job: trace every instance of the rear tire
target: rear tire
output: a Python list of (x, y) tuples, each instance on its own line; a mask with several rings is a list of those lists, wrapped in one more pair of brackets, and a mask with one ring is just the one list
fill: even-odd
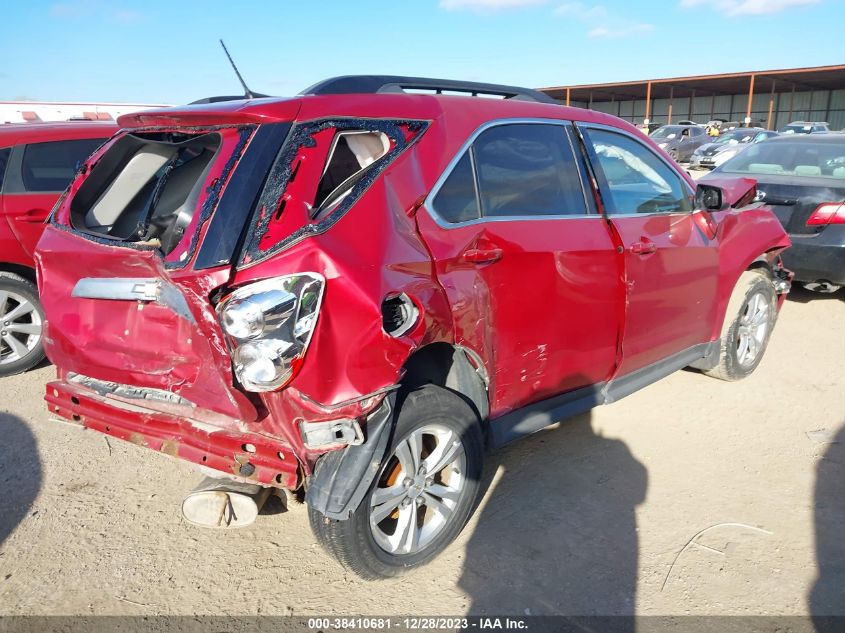
[(754, 269), (743, 273), (737, 283), (729, 301), (720, 339), (719, 364), (714, 368), (703, 373), (727, 381), (739, 380), (748, 376), (757, 368), (764, 354), (776, 320), (776, 295), (771, 277), (767, 271)]
[(474, 410), (457, 394), (441, 387), (427, 385), (409, 393), (402, 404), (387, 454), (370, 490), (348, 520), (341, 521), (330, 519), (309, 507), (309, 519), (317, 540), (345, 567), (365, 579), (396, 577), (430, 561), (453, 541), (463, 528), (475, 504), (483, 462), (483, 440), (479, 420)]
[(28, 280), (16, 274), (0, 272), (0, 377), (9, 376), (26, 371), (36, 366), (44, 359), (43, 338), (44, 313), (40, 303), (36, 286)]

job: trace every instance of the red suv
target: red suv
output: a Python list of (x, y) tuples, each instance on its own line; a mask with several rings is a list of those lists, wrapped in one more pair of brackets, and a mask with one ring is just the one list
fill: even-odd
[(36, 291), (33, 252), (44, 227), (44, 222), (60, 194), (70, 182), (76, 170), (92, 152), (118, 129), (113, 123), (76, 123), (64, 122), (45, 124), (16, 124), (0, 125), (0, 376), (15, 374), (36, 366), (44, 357), (42, 342), (43, 314)]
[[(790, 243), (775, 215), (754, 200), (754, 181), (734, 178), (700, 189), (655, 144), (631, 125), (603, 113), (559, 106), (541, 94), (521, 88), (412, 78), (367, 76), (327, 80), (297, 97), (212, 104), (121, 116), (123, 131), (89, 159), (38, 245), (37, 259), (48, 328), (45, 347), (59, 374), (45, 394), (51, 412), (81, 425), (193, 463), (240, 482), (304, 491), (316, 537), (343, 563), (363, 577), (391, 576), (430, 560), (462, 530), (475, 501), (485, 446), (499, 446), (567, 416), (613, 401), (688, 365), (730, 381), (750, 374), (760, 362), (790, 279), (777, 256)], [(223, 503), (220, 521), (236, 520)]]

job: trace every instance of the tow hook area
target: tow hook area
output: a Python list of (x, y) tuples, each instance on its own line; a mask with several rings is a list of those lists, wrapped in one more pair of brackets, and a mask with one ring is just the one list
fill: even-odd
[(788, 294), (791, 289), (791, 283), (794, 273), (784, 268), (779, 258), (778, 257), (777, 265), (773, 267), (773, 271), (774, 277), (773, 282), (774, 288), (777, 294), (782, 295)]
[(273, 491), (271, 488), (258, 485), (207, 477), (187, 495), (182, 504), (182, 514), (186, 521), (197, 526), (211, 528), (236, 528), (248, 526), (255, 521), (259, 512)]

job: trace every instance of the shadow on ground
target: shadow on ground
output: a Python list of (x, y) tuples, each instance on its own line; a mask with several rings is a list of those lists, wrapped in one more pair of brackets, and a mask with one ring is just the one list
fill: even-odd
[(13, 415), (0, 412), (0, 546), (4, 542), (28, 513), (40, 490), (42, 479), (42, 472), (36, 439), (23, 420)]
[(538, 433), (490, 456), (482, 486), (488, 488), (497, 469), (504, 471), (485, 504), (466, 549), (466, 563), (458, 585), (471, 596), (470, 614), (525, 615), (634, 615), (637, 578), (638, 548), (635, 508), (644, 500), (647, 487), (647, 471), (622, 441), (594, 434), (590, 414), (584, 414)]
[(819, 575), (809, 597), (810, 611), (814, 618), (817, 630), (821, 632), (842, 631), (845, 621), (841, 618), (834, 621), (823, 616), (845, 616), (845, 424), (828, 446), (823, 458), (818, 462), (815, 490), (814, 510), (817, 566)]
[(816, 301), (836, 300), (841, 301), (845, 301), (845, 290), (839, 290), (833, 293), (824, 293), (811, 291), (804, 288), (799, 283), (793, 283), (792, 288), (787, 296), (790, 301), (804, 304)]

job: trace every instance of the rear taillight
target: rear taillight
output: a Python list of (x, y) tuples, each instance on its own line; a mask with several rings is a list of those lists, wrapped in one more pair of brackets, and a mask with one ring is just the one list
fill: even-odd
[(813, 212), (807, 220), (806, 225), (811, 226), (822, 226), (832, 224), (845, 224), (845, 203), (839, 202), (821, 203)]
[(325, 286), (325, 279), (317, 273), (302, 273), (252, 283), (238, 289), (223, 299), (217, 306), (218, 319), (226, 335), (236, 377), (246, 390), (258, 392), (273, 391), (283, 388), (292, 380), (300, 367), (315, 327)]

